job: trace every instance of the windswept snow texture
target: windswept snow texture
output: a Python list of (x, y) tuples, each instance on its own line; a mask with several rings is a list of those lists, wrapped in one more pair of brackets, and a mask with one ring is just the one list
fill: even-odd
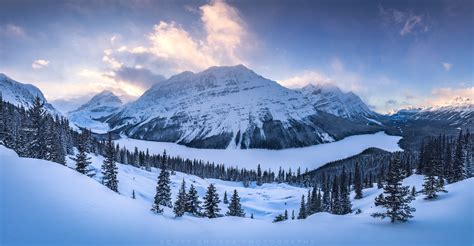
[[(274, 224), (265, 218), (248, 219), (250, 204), (259, 207), (258, 201), (259, 197), (264, 197), (262, 202), (270, 212), (287, 208), (281, 197), (286, 192), (293, 192), (299, 195), (303, 191), (288, 186), (268, 185), (267, 187), (242, 189), (239, 183), (227, 182), (218, 182), (218, 190), (222, 199), (222, 187), (237, 187), (242, 195), (253, 190), (254, 194), (241, 196), (247, 218), (224, 217), (215, 219), (196, 218), (186, 215), (181, 218), (173, 218), (170, 210), (166, 209), (163, 215), (151, 214), (149, 199), (156, 181), (157, 169), (150, 173), (128, 166), (119, 165), (119, 188), (121, 195), (115, 193), (95, 181), (64, 166), (43, 160), (20, 158), (10, 154), (11, 152), (0, 146), (1, 221), (0, 244), (4, 245), (17, 244), (38, 244), (141, 245), (145, 244), (164, 245), (426, 245), (473, 245), (473, 192), (474, 178), (446, 186), (449, 193), (443, 194), (436, 201), (424, 201), (420, 195), (412, 204), (417, 210), (412, 220), (404, 224), (391, 224), (386, 220), (374, 219), (369, 215), (378, 209), (373, 206), (374, 198), (382, 191), (375, 188), (364, 189), (364, 198), (360, 200), (353, 200), (353, 209), (361, 209), (363, 213), (342, 216), (320, 213), (311, 216), (305, 220), (291, 220)], [(178, 178), (185, 178), (188, 184), (195, 180), (201, 196), (203, 191), (200, 187), (216, 180), (204, 180), (178, 173), (173, 179), (173, 197), (175, 196)], [(407, 185), (415, 185), (420, 191), (423, 176), (412, 176), (403, 181)], [(136, 190), (137, 200), (130, 198), (132, 188)], [(296, 203), (290, 203), (288, 208), (296, 207)], [(224, 213), (226, 208), (220, 203)]]
[(388, 135), (383, 132), (373, 134), (359, 135), (348, 137), (339, 141), (306, 147), (277, 150), (255, 149), (201, 149), (191, 148), (173, 143), (147, 141), (124, 138), (116, 141), (120, 146), (124, 146), (132, 150), (136, 147), (141, 150), (149, 149), (150, 153), (161, 154), (165, 149), (171, 156), (180, 156), (184, 158), (197, 159), (219, 163), (229, 166), (234, 166), (250, 168), (256, 168), (259, 163), (262, 168), (276, 170), (281, 167), (286, 170), (290, 168), (294, 169), (300, 167), (304, 170), (305, 168), (314, 169), (326, 163), (345, 158), (358, 154), (367, 148), (374, 147), (393, 152), (402, 150), (397, 144), (401, 137)]
[(109, 131), (109, 127), (107, 123), (104, 123), (108, 118), (119, 110), (123, 104), (120, 98), (116, 96), (113, 92), (105, 90), (91, 98), (88, 102), (81, 106), (77, 109), (68, 113), (68, 117), (70, 121), (78, 126), (90, 129), (96, 133), (105, 133)]
[(55, 109), (52, 105), (47, 102), (42, 92), (38, 88), (33, 85), (29, 84), (24, 84), (16, 81), (10, 78), (4, 74), (0, 72), (0, 91), (3, 100), (17, 106), (23, 107), (27, 109), (32, 106), (35, 98), (37, 96), (45, 103), (44, 106), (47, 111), (51, 114), (56, 115), (61, 115), (61, 113)]

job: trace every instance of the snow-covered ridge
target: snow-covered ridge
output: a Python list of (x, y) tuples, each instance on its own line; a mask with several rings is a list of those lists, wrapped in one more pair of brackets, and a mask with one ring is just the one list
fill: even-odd
[(318, 109), (337, 116), (348, 119), (365, 121), (371, 119), (378, 118), (378, 114), (370, 110), (368, 106), (355, 94), (352, 92), (343, 93), (337, 86), (326, 84), (317, 84), (319, 85), (309, 84), (298, 90), (308, 97), (312, 104)]
[(108, 124), (104, 123), (107, 119), (107, 118), (120, 110), (123, 104), (120, 98), (110, 91), (106, 90), (94, 96), (87, 102), (74, 111), (68, 112), (68, 116), (71, 122), (75, 124), (80, 127), (88, 128), (97, 133), (106, 133), (109, 129)]
[[(348, 132), (343, 134), (334, 129), (330, 131), (321, 127), (330, 120), (325, 116), (320, 116), (318, 109), (314, 106), (308, 98), (298, 91), (291, 90), (280, 85), (276, 82), (263, 77), (242, 65), (231, 67), (212, 67), (200, 73), (184, 72), (156, 84), (137, 100), (124, 106), (122, 110), (108, 121), (114, 129), (134, 138), (158, 141), (175, 142), (193, 147), (206, 148), (272, 148), (276, 149), (305, 146), (334, 141), (352, 133)], [(359, 128), (348, 121), (334, 116), (339, 121), (334, 124), (351, 125), (353, 132), (364, 131), (370, 131), (366, 126)]]
[(33, 85), (29, 84), (24, 84), (14, 80), (2, 73), (0, 73), (0, 92), (2, 95), (2, 99), (17, 106), (23, 107), (27, 109), (33, 105), (34, 99), (37, 95), (43, 102), (45, 102), (44, 106), (47, 111), (51, 114), (56, 115), (62, 115), (52, 105), (48, 103), (43, 94), (38, 88)]

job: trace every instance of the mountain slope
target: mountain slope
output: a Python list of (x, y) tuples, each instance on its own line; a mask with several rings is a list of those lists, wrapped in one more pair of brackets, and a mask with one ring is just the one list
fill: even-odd
[(374, 122), (370, 120), (378, 118), (378, 114), (370, 110), (368, 107), (358, 96), (351, 92), (345, 93), (341, 91), (338, 87), (330, 85), (317, 85), (309, 84), (298, 90), (308, 97), (312, 104), (318, 109), (337, 116), (354, 121)]
[[(56, 163), (36, 159), (20, 158), (0, 145), (0, 173), (1, 195), (0, 217), (4, 223), (0, 232), (0, 244), (5, 245), (19, 244), (106, 245), (124, 244), (129, 245), (161, 244), (174, 245), (211, 245), (215, 243), (234, 245), (271, 245), (278, 241), (278, 245), (313, 244), (336, 245), (421, 245), (472, 245), (473, 214), (472, 209), (474, 178), (445, 186), (449, 193), (442, 193), (439, 199), (434, 201), (426, 201), (419, 195), (412, 204), (417, 210), (412, 220), (403, 224), (394, 224), (370, 217), (371, 213), (380, 210), (373, 206), (374, 198), (382, 191), (375, 188), (364, 189), (364, 197), (359, 200), (352, 200), (354, 210), (361, 209), (362, 213), (341, 216), (324, 213), (317, 213), (304, 220), (290, 220), (278, 223), (272, 223), (266, 220), (245, 218), (227, 217), (213, 219), (197, 218), (186, 215), (181, 218), (174, 218), (169, 210), (165, 210), (164, 215), (156, 215), (150, 212), (150, 203), (142, 203), (141, 188), (148, 186), (153, 195), (157, 173), (148, 173), (149, 177), (145, 176), (134, 179), (134, 175), (144, 175), (145, 171), (127, 165), (119, 174), (119, 188), (122, 195), (113, 192), (94, 180)], [(279, 192), (286, 192), (287, 187), (270, 184), (274, 186), (262, 188), (266, 193), (262, 202), (283, 212)], [(404, 180), (405, 185), (416, 186), (417, 191), (421, 189), (422, 177), (414, 175)], [(130, 188), (137, 189), (137, 200), (130, 198)], [(226, 182), (230, 189), (234, 184), (239, 190), (241, 185), (234, 182)], [(173, 188), (174, 192), (180, 187), (177, 183)], [(185, 177), (188, 185), (192, 177)], [(255, 203), (255, 208), (261, 208), (261, 204)], [(228, 210), (221, 204), (222, 212)], [(297, 201), (300, 196), (290, 198)], [(146, 177), (148, 182), (140, 183)]]
[(103, 122), (109, 117), (115, 113), (121, 108), (123, 104), (120, 98), (118, 97), (110, 91), (105, 90), (91, 98), (88, 102), (84, 104), (77, 109), (72, 111), (67, 114), (71, 122), (75, 124), (80, 127), (88, 128), (92, 130), (97, 133), (102, 133), (106, 132), (109, 128), (107, 124)]
[(25, 108), (29, 108), (33, 105), (34, 99), (37, 95), (43, 102), (45, 102), (44, 106), (47, 111), (48, 112), (55, 115), (61, 115), (51, 104), (49, 104), (46, 100), (42, 92), (36, 87), (30, 84), (24, 84), (14, 80), (2, 73), (0, 73), (0, 91), (2, 95), (2, 99), (15, 105), (20, 106)]
[(288, 89), (271, 80), (264, 78), (242, 65), (231, 67), (212, 67), (200, 73), (185, 72), (174, 76), (167, 80), (158, 83), (147, 91), (136, 101), (126, 105), (122, 110), (107, 121), (113, 129), (134, 138), (158, 141), (175, 142), (192, 147), (205, 148), (267, 148), (276, 149), (305, 146), (334, 141), (349, 135), (360, 133), (375, 132), (374, 127), (354, 124), (348, 120), (317, 110), (306, 97), (299, 92)]
[(448, 121), (451, 125), (462, 126), (472, 126), (474, 123), (474, 104), (471, 99), (458, 97), (451, 102), (447, 104), (433, 107), (426, 108), (418, 112), (411, 117), (414, 119), (427, 119), (431, 120)]

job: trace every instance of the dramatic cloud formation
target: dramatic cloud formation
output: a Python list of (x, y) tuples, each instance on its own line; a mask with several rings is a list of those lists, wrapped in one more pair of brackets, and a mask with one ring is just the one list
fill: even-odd
[(32, 64), (32, 68), (35, 69), (39, 69), (45, 67), (49, 65), (50, 61), (41, 59), (37, 59), (39, 60), (35, 60)]
[(474, 100), (474, 87), (456, 88), (452, 88), (446, 87), (448, 88), (436, 88), (432, 90), (431, 94), (432, 96), (428, 99), (423, 102), (423, 106), (436, 106), (449, 105), (453, 103), (457, 98), (469, 99), (472, 103)]
[(448, 71), (452, 68), (453, 65), (451, 63), (443, 62), (442, 65), (445, 70)]

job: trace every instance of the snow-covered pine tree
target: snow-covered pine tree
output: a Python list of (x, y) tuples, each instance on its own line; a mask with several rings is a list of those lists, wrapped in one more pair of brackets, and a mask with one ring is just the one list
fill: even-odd
[(195, 185), (191, 184), (187, 197), (187, 199), (186, 212), (190, 213), (196, 216), (201, 216), (201, 210), (200, 203), (197, 191), (194, 186)]
[(457, 182), (463, 180), (466, 176), (466, 167), (465, 162), (466, 158), (465, 154), (466, 152), (464, 148), (462, 131), (460, 131), (460, 133), (456, 141), (456, 143), (453, 162), (452, 165), (451, 176), (449, 179), (452, 183)]
[(87, 175), (89, 171), (88, 166), (91, 164), (90, 160), (91, 158), (87, 156), (87, 145), (84, 133), (79, 136), (79, 140), (77, 145), (77, 149), (78, 151), (75, 156), (70, 158), (72, 160), (76, 163), (76, 171), (82, 174)]
[(132, 190), (132, 199), (136, 199), (135, 190)]
[(46, 141), (45, 130), (45, 114), (44, 103), (39, 96), (35, 96), (33, 104), (29, 110), (28, 109), (29, 125), (27, 129), (26, 128), (28, 141), (25, 142), (26, 146), (27, 156), (29, 157), (41, 159), (46, 159), (46, 146), (45, 139)]
[(157, 183), (156, 192), (156, 194), (154, 198), (154, 203), (152, 209), (153, 212), (160, 213), (161, 211), (160, 206), (163, 206), (171, 208), (172, 206), (171, 197), (170, 178), (170, 174), (168, 170), (167, 169), (167, 159), (166, 150), (165, 150), (162, 157), (161, 168)]
[(258, 164), (257, 169), (257, 185), (260, 186), (262, 185), (262, 173), (261, 169), (260, 164)]
[(115, 150), (114, 143), (113, 143), (111, 134), (109, 131), (108, 136), (108, 138), (105, 147), (105, 153), (104, 158), (105, 156), (102, 166), (102, 170), (103, 178), (102, 182), (105, 186), (114, 191), (118, 193), (118, 177), (117, 179), (118, 170), (115, 161)]
[(299, 213), (297, 219), (305, 219), (307, 217), (306, 210), (305, 197), (306, 196), (302, 195), (300, 207)]
[(411, 191), (411, 195), (412, 197), (416, 197), (416, 188), (417, 187), (413, 186)]
[(340, 201), (340, 196), (339, 181), (337, 176), (334, 177), (332, 188), (331, 191), (331, 213), (334, 214), (341, 214), (342, 208)]
[(223, 201), (224, 204), (228, 204), (229, 203), (227, 195), (227, 193), (225, 190)]
[(228, 212), (225, 214), (228, 216), (234, 216), (241, 217), (245, 217), (245, 214), (241, 206), (240, 202), (240, 198), (238, 195), (237, 191), (234, 189), (233, 195), (232, 195), (230, 203), (228, 207)]
[(287, 209), (285, 209), (284, 214), (284, 219), (287, 220), (288, 220), (288, 213)]
[(174, 212), (176, 217), (181, 217), (186, 211), (186, 209), (188, 202), (186, 191), (186, 187), (184, 179), (183, 178), (182, 183), (180, 189), (178, 193), (177, 198), (174, 204), (173, 211)]
[(362, 188), (362, 177), (360, 168), (359, 163), (356, 162), (355, 166), (354, 181), (355, 199), (360, 199), (363, 197)]
[(207, 190), (206, 194), (204, 198), (204, 204), (205, 216), (209, 218), (215, 218), (219, 216), (219, 213), (220, 209), (218, 206), (220, 202), (220, 200), (215, 187), (212, 183), (210, 185)]
[(350, 196), (349, 198), (350, 193), (348, 187), (349, 187), (347, 183), (347, 176), (345, 171), (345, 167), (343, 167), (343, 170), (340, 179), (340, 193), (339, 197), (340, 199), (340, 205), (341, 207), (340, 214), (344, 215), (345, 214), (351, 213), (351, 207)]
[(371, 214), (374, 217), (379, 217), (383, 219), (389, 217), (392, 223), (399, 221), (402, 222), (406, 222), (408, 219), (414, 217), (410, 214), (415, 211), (415, 208), (410, 207), (409, 205), (412, 200), (414, 200), (410, 193), (409, 186), (402, 186), (402, 180), (405, 175), (404, 170), (397, 156), (391, 161), (389, 171), (387, 175), (386, 184), (384, 184), (384, 192), (385, 196), (380, 196), (375, 199), (375, 204), (382, 206), (386, 208), (386, 212), (379, 212)]
[(295, 213), (293, 209), (292, 212), (291, 219), (294, 220), (295, 218)]

